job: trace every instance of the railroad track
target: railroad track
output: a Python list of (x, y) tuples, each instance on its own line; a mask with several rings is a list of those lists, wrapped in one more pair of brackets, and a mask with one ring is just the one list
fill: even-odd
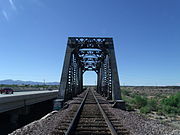
[(80, 105), (75, 105), (75, 109), (70, 112), (69, 113), (68, 117), (64, 118), (64, 121), (60, 123), (58, 127), (56, 127), (55, 131), (52, 132), (52, 135), (129, 135), (129, 133), (116, 118), (114, 118), (112, 113), (109, 110), (105, 104), (109, 103), (108, 102), (104, 100), (102, 100), (98, 94), (94, 92), (92, 88), (88, 88), (88, 89)]

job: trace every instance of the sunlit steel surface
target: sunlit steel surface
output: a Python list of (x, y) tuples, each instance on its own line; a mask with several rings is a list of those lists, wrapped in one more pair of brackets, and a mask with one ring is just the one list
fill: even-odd
[(61, 77), (60, 86), (58, 97), (58, 98), (66, 100), (70, 99), (83, 91), (83, 73), (87, 71), (95, 71), (97, 74), (97, 92), (101, 94), (109, 99), (116, 100), (120, 100), (121, 98), (119, 81), (116, 61), (114, 49), (113, 40), (112, 38), (90, 37), (69, 37), (68, 40), (66, 52), (64, 62), (63, 69)]

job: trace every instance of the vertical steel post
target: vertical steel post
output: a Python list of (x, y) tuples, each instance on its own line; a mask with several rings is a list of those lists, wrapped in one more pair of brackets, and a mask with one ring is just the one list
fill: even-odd
[(83, 88), (83, 84), (82, 80), (83, 80), (82, 67), (79, 67), (78, 71), (79, 71), (78, 79), (79, 81), (79, 85), (78, 94), (82, 92)]
[(64, 60), (63, 69), (62, 71), (60, 84), (58, 96), (59, 99), (63, 99), (65, 98), (65, 94), (67, 86), (67, 82), (69, 78), (68, 79), (69, 75), (68, 77), (69, 71), (69, 67), (71, 63), (71, 58), (72, 54), (71, 56), (73, 50), (74, 49), (69, 46), (71, 45), (67, 45), (65, 56)]
[(117, 103), (115, 106), (123, 107), (124, 102), (121, 99), (121, 93), (117, 66), (114, 47), (113, 40), (112, 38), (107, 38), (75, 37), (70, 37), (68, 40), (64, 62), (61, 78), (59, 91), (58, 96), (58, 98), (62, 100), (57, 100), (57, 102), (70, 99), (83, 91), (83, 73), (86, 71), (95, 71), (97, 74), (97, 92), (105, 96), (109, 99), (111, 99)]
[(112, 99), (115, 100), (119, 100), (121, 99), (120, 86), (118, 74), (116, 59), (115, 54), (113, 42), (111, 39), (107, 44), (108, 44), (109, 48), (108, 47), (109, 53), (110, 60), (109, 58), (109, 60), (111, 67), (112, 71), (111, 69), (112, 73)]
[(100, 68), (98, 74), (98, 93), (101, 94), (102, 90), (102, 68)]

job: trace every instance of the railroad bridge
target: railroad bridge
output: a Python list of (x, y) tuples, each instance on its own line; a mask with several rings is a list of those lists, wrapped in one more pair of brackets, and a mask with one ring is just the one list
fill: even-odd
[(93, 71), (97, 73), (97, 92), (102, 95), (106, 97), (108, 100), (112, 100), (117, 104), (114, 106), (120, 106), (124, 103), (121, 99), (120, 86), (119, 80), (116, 60), (114, 47), (113, 40), (112, 38), (92, 37), (69, 37), (68, 39), (66, 51), (65, 55), (63, 68), (60, 82), (60, 86), (58, 96), (61, 105), (62, 107), (62, 102), (64, 102), (76, 96), (83, 91), (83, 74), (87, 71)]
[[(169, 126), (168, 128), (164, 127), (153, 122), (153, 123), (138, 114), (125, 112), (119, 109), (111, 108), (116, 107), (124, 109), (124, 103), (121, 99), (120, 87), (117, 70), (117, 66), (115, 57), (115, 53), (112, 38), (105, 38), (69, 37), (68, 42), (60, 84), (60, 88), (58, 92), (58, 98), (54, 102), (54, 107), (62, 107), (62, 103), (66, 102), (67, 106), (62, 108), (57, 114), (57, 111), (48, 114), (41, 119), (28, 125), (21, 129), (15, 131), (10, 135), (25, 134), (38, 134), (61, 135), (119, 135), (142, 134), (159, 134), (170, 133)], [(83, 90), (83, 73), (87, 71), (93, 71), (97, 73), (97, 88), (89, 87), (85, 90)], [(70, 99), (76, 96), (73, 101), (65, 102)], [(109, 100), (114, 102), (114, 105), (110, 104)], [(169, 131), (165, 132), (164, 128), (169, 130)]]

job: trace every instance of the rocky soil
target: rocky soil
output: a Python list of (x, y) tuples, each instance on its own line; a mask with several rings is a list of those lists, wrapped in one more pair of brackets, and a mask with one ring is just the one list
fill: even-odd
[[(180, 130), (174, 128), (168, 125), (163, 124), (158, 121), (149, 119), (137, 113), (133, 112), (129, 112), (114, 108), (111, 107), (111, 104), (106, 105), (108, 106), (109, 111), (111, 111), (119, 121), (121, 121), (123, 126), (129, 130), (131, 135), (180, 135)], [(73, 107), (78, 104), (73, 104), (81, 101), (84, 93), (83, 93), (75, 99), (66, 103), (66, 108), (65, 108), (60, 111), (55, 111), (49, 114), (37, 121), (35, 121), (19, 129), (18, 129), (9, 135), (50, 135), (53, 129), (55, 129), (58, 124), (60, 124), (63, 118), (68, 115), (68, 112), (73, 109)]]
[(113, 108), (113, 109), (110, 108), (112, 113), (121, 121), (125, 128), (129, 129), (130, 133), (133, 135), (180, 135), (180, 130), (174, 128), (169, 126), (169, 125), (162, 124), (158, 121), (157, 120), (153, 120), (146, 118), (143, 116), (137, 113), (133, 112), (129, 112), (118, 109)]
[(179, 92), (180, 92), (180, 86), (121, 86), (121, 88), (125, 88), (125, 89), (137, 94), (139, 93), (140, 94), (146, 94), (150, 96), (154, 96), (160, 94), (160, 95), (164, 94), (162, 95), (173, 94)]

